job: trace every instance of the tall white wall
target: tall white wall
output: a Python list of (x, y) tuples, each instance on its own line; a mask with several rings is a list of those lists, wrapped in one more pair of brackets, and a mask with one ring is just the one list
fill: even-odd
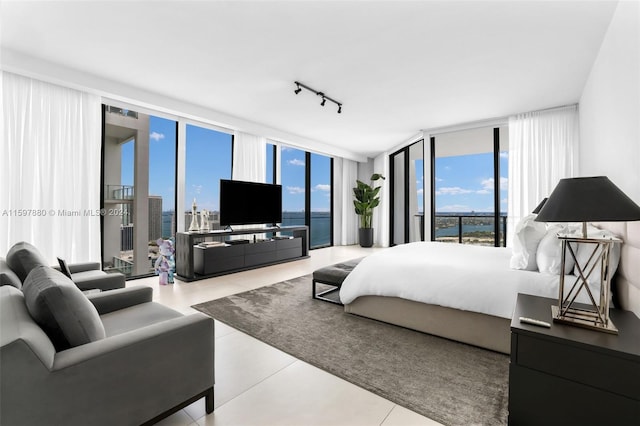
[(580, 102), (580, 134), (579, 173), (583, 176), (606, 175), (630, 197), (636, 202), (640, 204), (640, 1), (621, 1), (616, 10), (582, 94)]
[[(621, 1), (618, 5), (582, 94), (580, 102), (580, 135), (579, 174), (585, 176), (606, 175), (630, 197), (640, 205), (640, 1)], [(640, 315), (640, 289), (631, 285), (618, 289), (622, 306)], [(629, 266), (630, 271), (637, 270)]]

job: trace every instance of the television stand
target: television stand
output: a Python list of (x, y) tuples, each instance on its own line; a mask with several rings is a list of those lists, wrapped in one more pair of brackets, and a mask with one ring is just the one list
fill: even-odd
[[(307, 226), (286, 226), (282, 227), (253, 228), (232, 230), (227, 229), (204, 232), (176, 232), (176, 279), (189, 282), (256, 268), (307, 258), (309, 254), (309, 231)], [(250, 239), (249, 243), (239, 244), (223, 244), (200, 247), (199, 243), (218, 240), (222, 243), (228, 236), (247, 235), (252, 234), (271, 234), (271, 238), (254, 240)], [(293, 238), (278, 236), (279, 232), (288, 232), (292, 233)]]

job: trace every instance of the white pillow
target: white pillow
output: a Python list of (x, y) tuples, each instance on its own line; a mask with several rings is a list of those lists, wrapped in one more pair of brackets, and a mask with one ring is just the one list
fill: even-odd
[[(612, 278), (616, 271), (620, 260), (621, 250), (621, 243), (614, 243), (609, 254), (609, 277)], [(594, 244), (586, 243), (580, 243), (576, 253), (577, 260), (583, 268), (585, 264), (593, 252), (595, 248)], [(602, 230), (592, 226), (588, 226), (587, 235), (590, 238), (616, 238), (615, 234), (607, 230)], [(601, 271), (601, 269), (599, 262), (591, 274), (589, 280), (592, 283), (599, 283)], [(595, 255), (593, 256), (599, 256), (602, 252), (602, 247), (599, 247)], [(577, 265), (574, 269), (574, 275), (579, 276)], [(582, 272), (586, 275), (588, 268)]]
[(537, 270), (536, 253), (539, 244), (546, 232), (546, 226), (544, 222), (535, 222), (536, 215), (532, 214), (523, 218), (516, 227), (514, 238), (513, 254), (510, 260), (510, 268), (515, 269), (528, 270), (533, 271)]
[[(541, 273), (559, 275), (561, 268), (562, 244), (561, 240), (557, 238), (558, 233), (567, 233), (567, 227), (559, 225), (552, 225), (547, 231), (545, 235), (538, 245), (536, 256), (536, 261), (538, 269)], [(565, 259), (565, 264), (564, 275), (573, 273), (575, 261), (568, 252)]]

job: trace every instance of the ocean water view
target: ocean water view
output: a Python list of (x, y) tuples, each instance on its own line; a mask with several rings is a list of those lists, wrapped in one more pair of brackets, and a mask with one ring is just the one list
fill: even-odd
[[(313, 211), (311, 215), (310, 244), (311, 248), (327, 246), (331, 243), (331, 217), (329, 212), (317, 212)], [(305, 216), (304, 212), (283, 212), (282, 226), (301, 226), (305, 224)], [(162, 214), (162, 230), (163, 238), (169, 238), (173, 233), (173, 212), (165, 210)], [(217, 214), (217, 212), (212, 213)]]
[[(459, 212), (455, 213), (440, 213), (436, 215), (436, 229), (435, 233), (436, 239), (447, 239), (458, 237), (459, 231), (458, 220), (462, 220), (462, 236), (492, 236), (494, 231), (494, 221), (492, 213)], [(311, 214), (310, 247), (320, 247), (329, 245), (331, 241), (331, 217), (329, 212), (312, 211)], [(305, 212), (283, 212), (282, 226), (300, 226), (305, 224)], [(173, 222), (173, 212), (165, 211), (162, 215), (162, 232), (165, 239), (172, 234)], [(503, 214), (502, 221), (507, 220)]]
[[(311, 214), (310, 241), (310, 246), (311, 248), (327, 246), (331, 243), (331, 219), (330, 212), (322, 212), (312, 211)], [(298, 226), (305, 225), (305, 212), (283, 212), (282, 226)]]

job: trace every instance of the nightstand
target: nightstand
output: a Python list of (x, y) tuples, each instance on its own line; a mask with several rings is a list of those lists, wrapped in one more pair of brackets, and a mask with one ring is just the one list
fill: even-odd
[[(631, 312), (611, 309), (610, 316), (618, 328), (619, 334), (615, 335), (552, 322), (551, 305), (557, 304), (557, 300), (522, 294), (519, 293), (511, 324), (511, 352), (509, 382), (509, 425), (636, 425), (640, 424), (640, 319)], [(527, 317), (549, 322), (552, 328), (547, 328), (521, 323), (518, 317)]]

